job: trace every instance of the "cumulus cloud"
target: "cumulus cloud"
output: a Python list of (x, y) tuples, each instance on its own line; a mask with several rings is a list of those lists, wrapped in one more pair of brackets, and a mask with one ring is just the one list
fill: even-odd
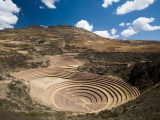
[(151, 31), (160, 29), (160, 26), (150, 26), (149, 23), (154, 22), (155, 18), (149, 18), (141, 17), (133, 21), (132, 25), (131, 23), (132, 26), (131, 26), (127, 29), (122, 32), (121, 35), (125, 36), (123, 37), (128, 37), (139, 32), (144, 31)]
[(89, 23), (85, 20), (80, 20), (82, 21), (78, 21), (78, 24), (77, 22), (76, 27), (82, 28), (91, 32), (93, 28), (93, 25), (89, 25)]
[(136, 33), (132, 27), (129, 27), (129, 28), (125, 30), (120, 34), (124, 37), (128, 37), (134, 34), (138, 33), (137, 31)]
[[(109, 34), (107, 30), (101, 31), (93, 31), (93, 33), (94, 33), (102, 37), (107, 38), (115, 38), (119, 37), (119, 35), (115, 35), (117, 31), (114, 27), (111, 31), (112, 36), (111, 34), (110, 36), (110, 32)], [(78, 21), (78, 23), (74, 26), (81, 28), (82, 28), (91, 32), (92, 32), (93, 29), (93, 25), (90, 25), (88, 21), (84, 20), (80, 20), (82, 21)]]
[(18, 19), (16, 15), (14, 14), (19, 13), (20, 9), (21, 8), (16, 7), (18, 6), (11, 1), (13, 0), (7, 0), (3, 1), (5, 0), (0, 0), (0, 30), (4, 29), (5, 28), (14, 28), (14, 27), (13, 25), (17, 23)]
[(52, 9), (56, 9), (56, 8), (55, 4), (54, 6), (55, 2), (59, 2), (59, 0), (41, 0), (47, 7)]
[(117, 2), (116, 3), (120, 1), (121, 0), (103, 0), (104, 2), (102, 5), (102, 7), (107, 8), (109, 6), (107, 5), (112, 5), (113, 2)]
[(124, 23), (120, 23), (119, 26), (125, 26), (125, 23), (123, 22)]
[(119, 37), (119, 35), (115, 35), (115, 34), (117, 31), (114, 27), (111, 31), (112, 36), (111, 37), (110, 32), (109, 34), (107, 30), (101, 31), (96, 31), (92, 32), (102, 37), (107, 38), (113, 38), (114, 39)]
[(96, 31), (92, 32), (100, 36), (105, 38), (109, 38), (110, 34), (109, 35), (108, 31), (104, 30), (105, 31)]
[(151, 4), (153, 4), (155, 0), (135, 0), (131, 1), (126, 1), (124, 4), (117, 8), (116, 14), (120, 15), (125, 14), (131, 12), (135, 10), (142, 10), (146, 8)]

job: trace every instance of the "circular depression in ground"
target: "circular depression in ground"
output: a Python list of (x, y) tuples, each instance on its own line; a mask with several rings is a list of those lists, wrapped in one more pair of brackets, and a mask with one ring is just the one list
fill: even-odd
[(38, 68), (40, 69), (35, 69), (23, 71), (18, 73), (14, 74), (14, 76), (20, 79), (23, 79), (30, 82), (31, 92), (31, 94), (32, 98), (46, 105), (57, 109), (60, 110), (76, 112), (84, 112), (89, 113), (94, 112), (98, 112), (105, 109), (112, 109), (110, 108), (116, 107), (131, 100), (136, 98), (140, 94), (138, 90), (135, 87), (128, 84), (122, 80), (114, 77), (109, 77), (92, 74), (80, 72), (73, 72), (55, 68)]

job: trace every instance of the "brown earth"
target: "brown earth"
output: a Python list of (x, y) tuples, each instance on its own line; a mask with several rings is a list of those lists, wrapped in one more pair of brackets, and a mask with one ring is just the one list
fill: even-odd
[[(131, 69), (136, 62), (143, 61), (145, 65), (152, 61), (153, 63), (159, 59), (160, 47), (160, 42), (155, 41), (135, 40), (124, 40), (103, 38), (83, 29), (65, 25), (49, 26), (47, 29), (41, 26), (33, 25), (20, 29), (8, 29), (0, 31), (0, 77), (5, 78), (0, 84), (0, 107), (5, 114), (5, 110), (12, 110), (18, 112), (37, 112), (30, 115), (38, 114), (38, 111), (44, 112), (45, 111), (50, 112), (51, 108), (53, 117), (53, 110), (57, 111), (53, 119), (58, 119), (58, 120), (66, 118), (66, 114), (71, 117), (73, 113), (69, 114), (65, 111), (92, 113), (96, 113), (102, 110), (106, 110), (96, 114), (88, 114), (89, 118), (93, 119), (92, 115), (99, 116), (106, 118), (108, 114), (111, 118), (112, 117), (122, 114), (110, 110), (113, 108), (118, 108), (131, 102), (142, 98), (138, 90), (134, 85), (138, 85), (142, 83), (146, 83), (146, 77), (147, 79), (147, 87), (150, 87), (150, 80), (153, 76), (155, 79), (151, 80), (151, 83), (155, 81), (159, 81), (158, 77), (159, 75), (159, 67), (155, 67), (152, 64), (144, 69), (143, 65), (134, 69), (133, 73), (137, 73), (136, 70), (140, 71), (144, 70), (143, 74), (140, 79), (138, 74), (132, 77), (133, 84), (128, 84), (124, 81), (129, 79), (128, 77), (131, 73)], [(156, 70), (156, 74), (152, 75), (148, 74), (152, 70)], [(19, 81), (9, 76), (10, 72), (15, 77), (19, 79)], [(6, 71), (9, 77), (5, 77), (2, 73)], [(83, 116), (82, 119), (87, 119), (87, 116)], [(50, 119), (50, 116), (46, 117), (43, 119)], [(128, 110), (127, 114), (133, 115)], [(8, 83), (5, 80), (13, 80)], [(4, 118), (2, 114), (0, 114), (0, 118)], [(10, 90), (6, 93), (6, 89)], [(78, 70), (82, 70), (81, 72), (76, 71)], [(146, 104), (150, 103), (151, 99)], [(158, 95), (158, 89), (156, 93)]]
[[(25, 54), (31, 50), (31, 46), (37, 51), (43, 51), (45, 50), (52, 51), (48, 48), (52, 42), (53, 51), (57, 53), (62, 53), (58, 49), (58, 48), (62, 49), (63, 52), (71, 52), (69, 53), (78, 52), (83, 52), (89, 49), (93, 49), (97, 52), (104, 52), (102, 51), (111, 52), (138, 52), (142, 53), (151, 52), (160, 52), (160, 42), (153, 41), (137, 40), (129, 40), (111, 39), (105, 38), (98, 36), (95, 34), (80, 28), (77, 28), (73, 26), (60, 25), (56, 26), (49, 26), (48, 28), (44, 28), (39, 26), (33, 25), (34, 26), (29, 26), (25, 28), (21, 29), (11, 29), (1, 30), (0, 33), (0, 43), (4, 50), (13, 49)], [(57, 49), (54, 45), (55, 45), (59, 46), (58, 47)]]
[(139, 91), (133, 86), (130, 85), (125, 82), (124, 81), (114, 77), (108, 77), (97, 75), (86, 73), (73, 71), (76, 67), (77, 66), (83, 64), (76, 60), (72, 57), (66, 56), (55, 56), (49, 58), (53, 66), (46, 68), (32, 69), (12, 74), (15, 77), (22, 80), (29, 82), (31, 90), (30, 89), (30, 94), (32, 98), (40, 103), (45, 105), (53, 109), (57, 110), (77, 112), (86, 113), (98, 112), (105, 109), (111, 109), (127, 102), (134, 99), (140, 95)]

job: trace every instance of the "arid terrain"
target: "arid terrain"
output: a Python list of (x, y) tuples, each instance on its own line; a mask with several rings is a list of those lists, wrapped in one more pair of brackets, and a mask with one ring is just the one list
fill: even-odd
[(72, 26), (63, 25), (51, 26), (47, 28), (36, 25), (32, 25), (22, 29), (8, 29), (0, 31), (0, 119), (7, 120), (33, 120), (39, 119), (48, 120), (95, 120), (101, 120), (105, 119), (114, 120), (126, 119), (133, 120), (157, 120), (160, 116), (160, 110), (159, 106), (160, 98), (160, 82), (160, 42), (156, 41), (136, 40), (124, 40), (103, 38), (83, 29)]

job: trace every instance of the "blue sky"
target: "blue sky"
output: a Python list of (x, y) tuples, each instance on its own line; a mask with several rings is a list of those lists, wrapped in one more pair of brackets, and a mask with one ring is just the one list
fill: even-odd
[[(57, 25), (62, 24), (75, 26), (80, 27), (104, 37), (114, 38), (121, 39), (156, 40), (160, 40), (160, 13), (159, 15), (160, 9), (160, 0), (0, 0), (0, 29), (13, 28), (22, 28), (26, 27), (30, 25), (41, 25), (46, 26)], [(126, 23), (130, 23), (127, 26)]]

